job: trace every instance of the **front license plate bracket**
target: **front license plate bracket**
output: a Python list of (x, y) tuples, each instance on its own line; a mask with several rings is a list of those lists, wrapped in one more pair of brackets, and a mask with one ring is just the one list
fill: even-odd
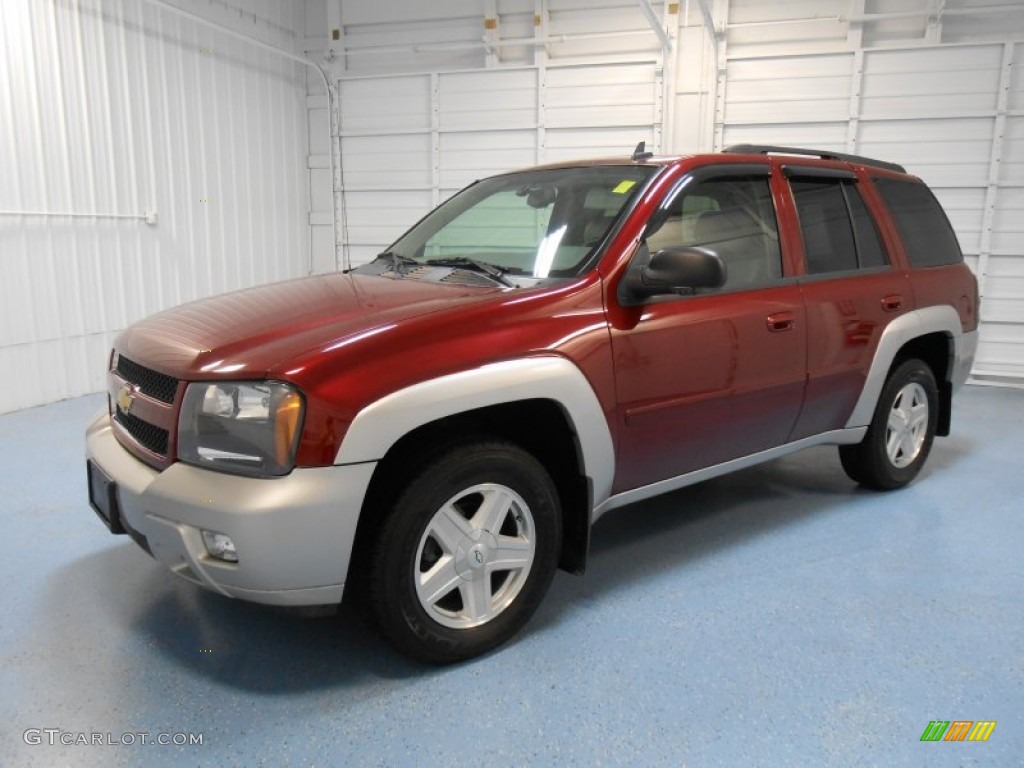
[(104, 523), (113, 534), (125, 534), (126, 530), (122, 524), (119, 509), (116, 483), (91, 461), (87, 460), (87, 481), (90, 505)]

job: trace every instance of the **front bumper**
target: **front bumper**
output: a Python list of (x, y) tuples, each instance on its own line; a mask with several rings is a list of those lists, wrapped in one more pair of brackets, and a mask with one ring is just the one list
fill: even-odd
[[(287, 476), (263, 479), (230, 475), (177, 462), (161, 472), (149, 467), (123, 448), (114, 436), (108, 414), (101, 415), (87, 429), (87, 457), (116, 483), (121, 522), (148, 548), (153, 557), (181, 577), (225, 595), (260, 603), (279, 605), (323, 605), (341, 601), (359, 514), (376, 463), (295, 469)], [(229, 535), (236, 545), (239, 561), (231, 564), (212, 557), (207, 551), (200, 531), (204, 529)]]

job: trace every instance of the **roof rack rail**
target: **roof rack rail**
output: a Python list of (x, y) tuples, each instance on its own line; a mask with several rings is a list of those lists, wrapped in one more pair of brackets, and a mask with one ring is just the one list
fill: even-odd
[(906, 173), (906, 169), (898, 164), (874, 159), (862, 156), (821, 150), (778, 146), (746, 144), (738, 144), (727, 147), (723, 152), (742, 154), (780, 154), (817, 157), (822, 159), (843, 161), (880, 168), (901, 173)]

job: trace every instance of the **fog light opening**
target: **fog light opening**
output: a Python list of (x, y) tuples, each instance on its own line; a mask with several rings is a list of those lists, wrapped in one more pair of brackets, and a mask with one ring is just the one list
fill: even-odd
[(226, 562), (237, 563), (238, 557), (235, 545), (231, 538), (222, 533), (213, 531), (202, 530), (202, 535), (205, 546), (209, 554), (215, 558)]

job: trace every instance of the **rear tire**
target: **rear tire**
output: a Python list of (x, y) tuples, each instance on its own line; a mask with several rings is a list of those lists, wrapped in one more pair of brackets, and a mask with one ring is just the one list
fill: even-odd
[(893, 490), (904, 486), (911, 482), (921, 470), (931, 450), (938, 418), (938, 388), (931, 368), (921, 360), (911, 358), (898, 366), (890, 375), (880, 395), (873, 418), (863, 441), (855, 445), (840, 446), (839, 450), (842, 466), (850, 478), (867, 487), (879, 490)]
[(383, 635), (401, 651), (427, 662), (448, 663), (483, 654), (508, 640), (530, 619), (552, 581), (561, 547), (561, 514), (555, 485), (535, 457), (513, 444), (495, 441), (478, 441), (447, 450), (417, 474), (403, 491), (376, 536), (367, 567), (368, 607)]

